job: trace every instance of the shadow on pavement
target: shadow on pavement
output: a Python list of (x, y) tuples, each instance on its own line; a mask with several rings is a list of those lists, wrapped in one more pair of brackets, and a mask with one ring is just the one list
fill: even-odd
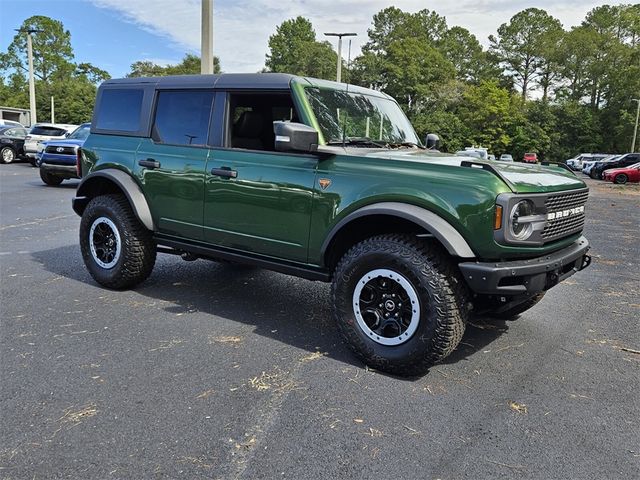
[[(331, 315), (329, 284), (314, 282), (265, 270), (233, 264), (205, 261), (185, 262), (176, 257), (168, 255), (159, 255), (153, 274), (142, 284), (134, 289), (137, 294), (171, 303), (163, 309), (170, 314), (186, 314), (199, 312), (220, 317), (252, 326), (254, 333), (312, 352), (320, 351), (334, 359), (361, 368), (365, 367), (342, 342)], [(50, 272), (83, 283), (96, 285), (84, 266), (78, 246), (72, 245), (32, 253), (33, 258)], [(502, 322), (483, 319), (471, 321), (459, 347), (443, 362), (447, 364), (456, 363), (483, 349), (506, 331), (508, 327)], [(417, 378), (407, 378), (411, 381)]]

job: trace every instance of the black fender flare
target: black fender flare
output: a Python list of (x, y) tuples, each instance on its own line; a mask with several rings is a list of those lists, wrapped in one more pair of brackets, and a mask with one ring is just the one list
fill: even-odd
[(105, 181), (111, 182), (117, 186), (127, 198), (136, 216), (148, 230), (154, 231), (154, 223), (148, 203), (138, 183), (127, 173), (117, 169), (110, 168), (96, 171), (83, 178), (77, 188), (76, 195), (72, 200), (73, 209), (77, 214), (81, 216), (88, 203), (95, 195), (92, 195), (92, 187), (96, 182)]
[(347, 215), (334, 226), (324, 240), (321, 251), (322, 258), (324, 258), (331, 241), (342, 228), (355, 219), (370, 215), (388, 215), (398, 217), (412, 222), (423, 228), (441, 242), (441, 243), (451, 255), (462, 258), (477, 258), (467, 242), (457, 230), (448, 222), (436, 214), (419, 206), (397, 202), (382, 202), (365, 206)]

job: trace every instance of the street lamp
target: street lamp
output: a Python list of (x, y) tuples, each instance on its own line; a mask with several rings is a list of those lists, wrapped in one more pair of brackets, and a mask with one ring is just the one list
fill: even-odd
[(201, 25), (201, 74), (214, 74), (213, 44), (213, 0), (202, 0)]
[(30, 119), (31, 125), (37, 124), (36, 113), (35, 82), (34, 81), (33, 56), (32, 47), (32, 34), (43, 32), (43, 30), (32, 28), (23, 30), (19, 28), (15, 30), (21, 33), (27, 33), (27, 52), (28, 58), (29, 80), (30, 115)]
[(341, 68), (342, 64), (341, 59), (342, 37), (357, 36), (357, 33), (338, 33), (328, 32), (323, 34), (326, 36), (336, 36), (339, 38), (338, 43), (338, 49), (337, 72), (337, 82), (341, 82)]
[(636, 118), (634, 131), (632, 145), (631, 149), (631, 153), (635, 152), (636, 139), (638, 128), (638, 123), (640, 115), (640, 99), (632, 99), (632, 101), (634, 101), (638, 103), (636, 115)]

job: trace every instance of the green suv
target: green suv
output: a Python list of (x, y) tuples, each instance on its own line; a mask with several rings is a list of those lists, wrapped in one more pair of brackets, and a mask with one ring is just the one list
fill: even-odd
[(582, 234), (588, 189), (575, 175), (558, 166), (509, 164), (456, 157), (435, 151), (436, 136), (429, 135), (424, 147), (396, 101), (384, 93), (351, 85), (281, 74), (226, 74), (109, 80), (99, 87), (90, 134), (77, 158), (81, 181), (72, 207), (81, 218), (80, 243), (85, 264), (95, 280), (108, 288), (125, 289), (144, 281), (152, 272), (157, 252), (181, 255), (186, 261), (201, 258), (250, 264), (305, 278), (330, 282), (334, 318), (346, 342), (363, 361), (379, 370), (408, 375), (421, 374), (456, 348), (471, 314), (512, 318), (536, 304), (548, 289), (590, 264), (589, 244)]

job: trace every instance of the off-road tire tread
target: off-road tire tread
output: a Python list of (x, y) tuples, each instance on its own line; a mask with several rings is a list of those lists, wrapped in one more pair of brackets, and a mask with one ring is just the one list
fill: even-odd
[(88, 267), (89, 272), (96, 281), (105, 287), (118, 290), (131, 288), (147, 279), (154, 268), (157, 252), (155, 243), (152, 238), (151, 232), (145, 228), (135, 215), (128, 201), (124, 196), (115, 194), (97, 196), (91, 200), (83, 213), (80, 230), (82, 253), (86, 265), (93, 261), (87, 241), (82, 238), (88, 231), (90, 224), (83, 226), (85, 219), (90, 219), (96, 209), (103, 208), (110, 209), (112, 214), (111, 220), (122, 225), (119, 229), (122, 243), (122, 250), (121, 255), (123, 259), (120, 267), (113, 267), (119, 269), (118, 274), (111, 277), (99, 277)]
[[(433, 365), (440, 362), (454, 350), (462, 339), (471, 305), (468, 300), (469, 294), (457, 268), (443, 248), (436, 241), (423, 240), (409, 235), (393, 234), (387, 234), (372, 237), (353, 246), (342, 258), (335, 269), (331, 292), (334, 318), (343, 337), (348, 345), (363, 362), (374, 368), (394, 374), (406, 376), (422, 375)], [(428, 286), (416, 286), (419, 295), (428, 294), (437, 311), (436, 326), (432, 335), (425, 338), (424, 355), (416, 361), (416, 359), (407, 362), (399, 361), (390, 362), (386, 359), (372, 354), (372, 352), (354, 330), (343, 319), (345, 315), (352, 315), (341, 306), (347, 305), (351, 308), (351, 298), (345, 299), (337, 297), (336, 279), (343, 278), (346, 268), (363, 255), (382, 252), (407, 260), (419, 269)]]

